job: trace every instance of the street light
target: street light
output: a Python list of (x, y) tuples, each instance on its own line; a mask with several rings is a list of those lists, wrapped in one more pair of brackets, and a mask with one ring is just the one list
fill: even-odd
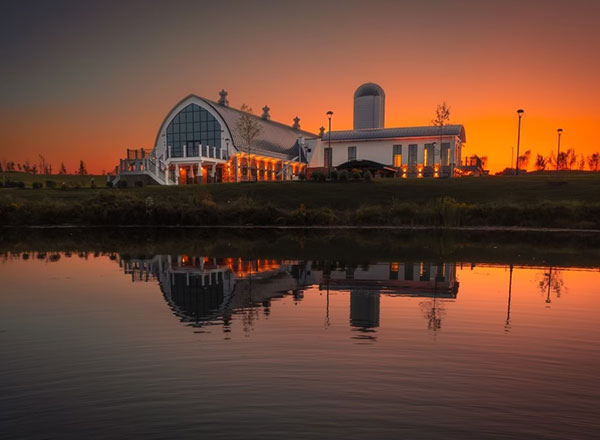
[(516, 175), (520, 174), (519, 173), (519, 160), (520, 142), (521, 124), (521, 120), (523, 113), (524, 115), (524, 111), (523, 109), (519, 109), (517, 110), (518, 118), (518, 130), (517, 149), (516, 170)]
[(558, 172), (559, 168), (559, 165), (560, 149), (561, 135), (564, 129), (560, 128), (558, 130), (557, 128), (558, 140), (558, 148), (556, 162), (556, 169)]
[[(436, 146), (436, 142), (434, 142), (431, 144), (431, 148), (433, 157), (432, 161), (433, 177), (435, 177), (435, 164)], [(440, 155), (440, 170), (441, 168), (441, 153)], [(428, 163), (429, 161), (429, 156), (428, 158)]]
[(332, 112), (331, 110), (326, 113), (328, 118), (328, 124), (329, 128), (328, 133), (328, 178), (331, 178), (332, 157), (331, 142), (331, 118), (332, 120), (333, 110)]

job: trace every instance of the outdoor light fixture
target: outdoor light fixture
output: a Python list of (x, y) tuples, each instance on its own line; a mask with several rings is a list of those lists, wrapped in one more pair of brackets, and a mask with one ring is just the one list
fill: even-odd
[(332, 157), (331, 142), (331, 121), (333, 113), (333, 111), (329, 110), (326, 114), (328, 118), (328, 128), (329, 126), (328, 135), (328, 178), (331, 178)]
[(558, 147), (556, 161), (556, 169), (558, 172), (559, 168), (559, 161), (560, 149), (561, 135), (564, 129), (560, 128), (558, 130), (557, 128), (558, 140)]
[(519, 173), (519, 158), (520, 144), (521, 124), (521, 119), (524, 113), (524, 109), (519, 109), (517, 110), (518, 118), (518, 128), (517, 149), (516, 170), (516, 175), (520, 174)]

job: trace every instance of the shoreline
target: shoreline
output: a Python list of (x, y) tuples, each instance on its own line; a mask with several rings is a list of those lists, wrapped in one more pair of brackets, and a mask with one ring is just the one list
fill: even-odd
[(35, 229), (39, 230), (50, 229), (166, 229), (176, 229), (180, 230), (191, 229), (216, 229), (239, 230), (249, 229), (270, 230), (374, 230), (423, 231), (461, 231), (484, 232), (532, 232), (600, 234), (600, 229), (555, 228), (549, 227), (494, 226), (433, 226), (371, 225), (315, 225), (311, 226), (303, 225), (187, 225), (146, 225), (142, 224), (122, 225), (90, 225), (65, 224), (61, 225), (0, 225), (0, 229)]

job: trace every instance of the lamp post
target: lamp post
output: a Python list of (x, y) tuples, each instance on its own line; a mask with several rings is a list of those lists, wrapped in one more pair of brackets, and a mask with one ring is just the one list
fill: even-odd
[(328, 118), (328, 128), (329, 126), (328, 135), (328, 177), (330, 180), (331, 176), (332, 160), (331, 139), (331, 121), (333, 113), (331, 110), (326, 113)]
[(558, 146), (556, 162), (556, 169), (558, 172), (559, 168), (559, 165), (560, 149), (561, 135), (563, 130), (564, 129), (560, 128), (558, 130), (557, 128), (558, 140)]
[(521, 120), (523, 113), (524, 115), (524, 111), (523, 109), (519, 109), (517, 110), (518, 118), (518, 129), (517, 148), (516, 169), (516, 175), (520, 174), (519, 173), (519, 158), (520, 144), (521, 124)]
[[(435, 162), (436, 146), (436, 142), (434, 142), (431, 144), (431, 148), (433, 157), (432, 161), (433, 177), (435, 177)], [(441, 163), (440, 164), (440, 170), (441, 168)], [(440, 152), (441, 154), (441, 149)], [(439, 161), (441, 162), (441, 160)], [(441, 155), (440, 156), (441, 158)], [(428, 159), (429, 161), (429, 158)]]
[[(225, 156), (221, 153), (222, 154), (221, 158), (225, 158), (229, 159), (229, 145), (230, 139), (228, 138), (225, 139), (226, 145), (226, 149)], [(228, 177), (227, 175), (228, 181), (231, 181), (231, 170), (230, 166), (226, 165), (225, 166), (228, 170), (229, 168)], [(237, 182), (237, 168), (236, 171), (236, 175), (235, 179)]]

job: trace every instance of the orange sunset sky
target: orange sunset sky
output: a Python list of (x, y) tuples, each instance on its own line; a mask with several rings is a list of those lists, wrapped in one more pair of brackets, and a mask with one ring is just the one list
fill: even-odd
[(257, 114), (268, 103), (273, 120), (291, 124), (297, 114), (303, 129), (314, 132), (326, 122), (325, 111), (334, 110), (333, 129), (352, 129), (352, 94), (359, 84), (370, 81), (380, 84), (386, 92), (386, 126), (430, 125), (437, 104), (445, 101), (452, 107), (451, 122), (465, 124), (468, 143), (462, 154), (488, 156), (488, 167), (494, 172), (509, 166), (517, 135), (517, 108), (524, 108), (521, 150), (547, 155), (556, 150), (556, 128), (564, 128), (561, 149), (573, 148), (584, 156), (600, 150), (600, 136), (594, 130), (600, 127), (600, 25), (600, 0), (543, 1), (325, 1), (73, 1), (1, 2), (0, 25), (0, 160), (37, 162), (40, 152), (58, 169), (61, 160), (73, 172), (82, 158), (92, 173), (113, 169), (128, 148), (152, 147), (159, 125), (173, 105), (191, 92), (217, 101), (220, 88), (227, 89), (231, 106), (251, 105)]

